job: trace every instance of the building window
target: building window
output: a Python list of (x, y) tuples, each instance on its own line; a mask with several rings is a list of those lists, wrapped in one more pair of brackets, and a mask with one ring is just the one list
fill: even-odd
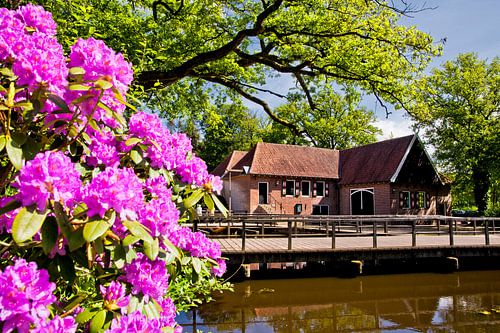
[(301, 185), (302, 191), (302, 196), (305, 197), (309, 197), (310, 195), (310, 181), (302, 181)]
[(295, 194), (295, 181), (293, 180), (286, 180), (286, 188), (285, 195), (288, 196), (294, 196)]
[(312, 215), (329, 215), (329, 206), (327, 205), (313, 205), (312, 208)]
[(268, 193), (269, 193), (268, 189), (269, 187), (267, 182), (260, 182), (258, 183), (259, 199), (259, 204), (268, 204)]
[(315, 183), (316, 185), (316, 196), (321, 197), (325, 196), (325, 182), (323, 181), (319, 181)]
[(426, 204), (426, 192), (418, 192), (417, 195), (417, 202), (418, 208), (419, 208), (423, 209), (428, 208)]
[(411, 207), (411, 196), (409, 191), (400, 191), (400, 208), (405, 209), (410, 209)]

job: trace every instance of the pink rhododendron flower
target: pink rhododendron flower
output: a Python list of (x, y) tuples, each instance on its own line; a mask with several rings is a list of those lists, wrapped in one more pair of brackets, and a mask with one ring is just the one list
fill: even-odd
[(167, 291), (169, 274), (168, 274), (165, 262), (159, 259), (151, 260), (148, 257), (141, 253), (137, 253), (137, 257), (129, 264), (125, 265), (124, 269), (125, 275), (122, 279), (132, 285), (132, 294), (135, 295), (141, 293), (147, 297), (151, 297), (156, 300), (159, 300)]
[(108, 167), (102, 172), (98, 174), (84, 187), (82, 195), (83, 202), (88, 206), (88, 215), (93, 216), (98, 215), (102, 217), (109, 209), (113, 209), (120, 214), (121, 220), (136, 220), (138, 211), (144, 203), (144, 199), (142, 185), (139, 179), (133, 169), (127, 168), (122, 169), (114, 167)]
[(32, 333), (72, 333), (76, 332), (77, 327), (77, 323), (73, 317), (68, 317), (62, 318), (56, 315), (52, 320), (46, 321), (41, 321), (38, 326), (30, 331)]
[[(88, 39), (79, 39), (71, 48), (69, 67), (81, 67), (86, 71), (82, 78), (85, 80), (95, 81), (100, 79), (108, 81), (122, 94), (123, 100), (133, 77), (132, 65), (126, 61), (122, 54), (117, 53), (110, 48), (102, 41), (90, 38)], [(97, 89), (84, 92), (74, 91), (67, 92), (66, 100), (72, 100), (89, 93), (94, 95), (94, 98), (89, 99), (79, 105), (81, 110), (85, 116), (89, 115), (93, 110), (100, 93)], [(112, 89), (106, 89), (102, 97), (101, 102), (119, 114), (122, 114), (126, 107), (117, 100)], [(107, 126), (114, 128), (119, 126), (115, 119), (102, 108), (97, 108), (93, 118), (99, 121), (103, 121)]]
[(120, 283), (112, 280), (108, 287), (100, 286), (100, 292), (103, 297), (104, 301), (104, 305), (107, 309), (111, 311), (126, 307), (129, 304), (130, 296), (126, 295), (126, 291), (124, 286)]
[[(12, 224), (16, 216), (20, 209), (20, 208), (14, 210), (1, 215), (0, 216), (0, 234), (5, 233), (11, 233), (12, 231)], [(0, 208), (2, 208), (10, 202), (14, 200), (16, 200), (16, 196), (12, 197), (4, 197), (0, 198)]]
[(56, 301), (56, 297), (52, 294), (56, 287), (54, 283), (49, 282), (49, 276), (46, 270), (39, 270), (35, 262), (27, 262), (23, 259), (17, 259), (12, 266), (7, 266), (3, 272), (0, 272), (0, 300), (0, 320), (3, 324), (3, 332), (10, 332), (16, 329), (20, 332), (27, 332), (32, 324), (44, 323), (50, 314), (47, 308), (50, 304)]
[(156, 319), (149, 319), (144, 315), (138, 311), (137, 311), (127, 315), (123, 315), (118, 318), (113, 319), (110, 329), (105, 332), (108, 333), (139, 333), (137, 332), (146, 333), (162, 333), (161, 327), (159, 321)]
[(68, 207), (72, 206), (79, 197), (80, 190), (82, 185), (79, 174), (69, 157), (60, 152), (45, 151), (47, 152), (37, 154), (33, 160), (27, 162), (25, 166), (21, 169), (16, 181), (15, 185), (19, 190), (18, 197), (24, 206), (29, 206), (36, 203), (38, 210), (45, 210), (48, 200), (54, 200)]
[(52, 17), (52, 14), (44, 9), (43, 7), (36, 5), (28, 4), (21, 7), (17, 10), (17, 17), (23, 21), (27, 26), (45, 34), (53, 36), (56, 34), (56, 24)]

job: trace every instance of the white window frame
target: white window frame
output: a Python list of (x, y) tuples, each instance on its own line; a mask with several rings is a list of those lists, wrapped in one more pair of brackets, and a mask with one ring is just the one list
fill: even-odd
[[(258, 204), (269, 204), (269, 182), (258, 182)], [(267, 191), (266, 192), (266, 203), (260, 203), (260, 184), (266, 184)]]
[[(316, 193), (316, 197), (325, 197), (325, 193), (326, 189), (325, 181), (316, 181)], [(321, 183), (323, 184), (323, 191), (322, 195), (319, 195), (318, 192), (318, 187), (317, 183), (318, 184)]]
[[(301, 196), (304, 197), (310, 197), (311, 195), (311, 181), (307, 180), (302, 180), (301, 183)], [(308, 192), (310, 192), (306, 195), (304, 195), (303, 190), (303, 185), (304, 183), (308, 183), (309, 184), (308, 188)]]
[[(288, 197), (295, 197), (295, 193), (296, 187), (295, 189), (296, 180), (294, 179), (286, 179), (285, 183), (286, 185), (285, 196)], [(289, 188), (288, 186), (289, 182), (293, 182), (293, 187), (292, 194), (288, 194)]]

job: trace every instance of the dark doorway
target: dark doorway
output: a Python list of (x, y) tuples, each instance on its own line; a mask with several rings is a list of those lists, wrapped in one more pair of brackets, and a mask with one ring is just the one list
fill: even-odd
[(266, 182), (259, 182), (258, 186), (259, 192), (259, 204), (268, 204), (268, 183)]
[(374, 196), (373, 189), (357, 189), (355, 190), (351, 190), (351, 215), (374, 215)]

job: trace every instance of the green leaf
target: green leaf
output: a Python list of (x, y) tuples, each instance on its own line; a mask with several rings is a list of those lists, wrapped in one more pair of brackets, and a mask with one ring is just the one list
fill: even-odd
[(81, 75), (85, 74), (85, 70), (81, 67), (73, 67), (69, 69), (69, 74), (72, 75), (76, 76), (77, 75)]
[(179, 248), (178, 248), (169, 240), (165, 238), (163, 240), (164, 245), (169, 249), (171, 253), (175, 255), (175, 257), (180, 259), (182, 256), (182, 254)]
[(87, 223), (85, 225), (83, 229), (83, 235), (84, 239), (88, 242), (91, 242), (100, 237), (110, 228), (110, 224), (107, 221), (103, 220), (98, 220), (100, 221), (95, 221)]
[(140, 240), (140, 238), (136, 236), (131, 235), (127, 235), (123, 240), (122, 242), (123, 246), (128, 246), (133, 244)]
[(0, 153), (4, 148), (5, 146), (7, 141), (5, 135), (1, 135), (0, 138)]
[(40, 151), (42, 147), (40, 143), (36, 142), (35, 140), (30, 137), (28, 137), (27, 142), (22, 147), (23, 154), (26, 159), (26, 160), (30, 160), (34, 158)]
[(7, 139), (6, 146), (7, 154), (12, 164), (16, 169), (16, 170), (20, 170), (22, 168), (23, 162), (23, 154), (22, 149), (18, 146), (16, 146), (12, 139), (8, 137)]
[(32, 238), (40, 229), (48, 213), (47, 209), (43, 213), (39, 213), (36, 209), (30, 209), (26, 207), (23, 207), (16, 216), (13, 222), (12, 229), (12, 234), (13, 238), (16, 243), (21, 243), (26, 241)]
[(204, 194), (203, 190), (201, 189), (197, 189), (187, 198), (183, 200), (184, 205), (186, 209), (193, 207), (194, 205), (200, 201)]
[(72, 113), (65, 101), (60, 97), (54, 94), (49, 94), (47, 98), (51, 101), (63, 111), (66, 113)]
[(77, 323), (82, 324), (87, 322), (91, 320), (96, 314), (98, 310), (99, 309), (91, 308), (85, 308), (85, 310), (79, 314), (77, 315), (75, 319)]
[(58, 228), (56, 219), (52, 216), (48, 216), (43, 224), (41, 229), (42, 239), (42, 248), (45, 254), (49, 254), (56, 244), (58, 237)]
[(14, 132), (16, 133), (11, 133), (11, 137), (14, 145), (18, 147), (20, 147), (25, 143), (28, 137), (25, 133), (19, 132)]
[(154, 240), (150, 234), (143, 225), (135, 221), (123, 221), (122, 224), (129, 230), (131, 234), (138, 237), (146, 242), (153, 243)]
[(210, 194), (211, 193), (205, 193), (203, 197), (204, 201), (205, 204), (210, 211), (213, 211), (215, 208), (214, 202)]
[(70, 84), (69, 87), (70, 90), (77, 91), (87, 91), (91, 89), (91, 87), (89, 86), (84, 85), (80, 84)]
[(95, 82), (94, 85), (104, 90), (110, 89), (114, 85), (110, 82), (105, 80), (100, 79)]
[(125, 141), (125, 145), (128, 146), (132, 146), (137, 144), (143, 141), (141, 140), (143, 139), (133, 137), (131, 138), (130, 138)]
[(153, 242), (145, 242), (144, 245), (144, 252), (149, 259), (154, 260), (157, 258), (159, 251), (159, 245), (158, 240), (156, 237)]
[(89, 329), (90, 331), (90, 333), (97, 333), (103, 327), (106, 317), (106, 310), (101, 310), (93, 317), (90, 323)]
[(76, 307), (80, 304), (87, 298), (86, 295), (76, 295), (71, 301), (71, 302), (67, 304), (64, 308), (65, 311), (68, 311)]
[(228, 211), (227, 209), (217, 197), (214, 193), (211, 193), (211, 196), (215, 204), (221, 213), (222, 213), (224, 217), (227, 217), (228, 215)]
[(82, 247), (86, 242), (83, 236), (83, 228), (80, 228), (70, 233), (69, 237), (67, 237), (69, 245), (69, 249), (71, 253), (72, 252)]
[(200, 274), (202, 266), (203, 265), (200, 259), (196, 257), (193, 257), (192, 260), (193, 267), (196, 273)]
[(133, 162), (137, 165), (141, 163), (143, 159), (142, 155), (136, 150), (135, 149), (130, 151), (130, 156)]

